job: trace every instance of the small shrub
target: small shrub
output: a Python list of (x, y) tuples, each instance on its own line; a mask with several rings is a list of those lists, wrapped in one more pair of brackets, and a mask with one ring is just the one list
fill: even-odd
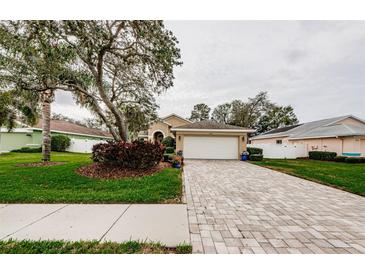
[(263, 149), (254, 147), (247, 147), (247, 151), (250, 155), (253, 154), (258, 154), (262, 155), (263, 153)]
[(162, 141), (162, 144), (166, 146), (166, 147), (170, 147), (174, 148), (176, 147), (176, 143), (174, 138), (170, 136), (165, 137)]
[(51, 149), (52, 151), (63, 152), (70, 146), (70, 143), (71, 141), (69, 137), (64, 135), (56, 135), (51, 137)]
[(12, 150), (11, 152), (29, 153), (37, 153), (42, 152), (42, 148), (40, 147), (21, 147), (23, 148)]
[(121, 141), (120, 142), (114, 141), (108, 141), (110, 142), (97, 144), (93, 146), (92, 153), (92, 158), (94, 162), (98, 162), (107, 164), (116, 165), (127, 168), (138, 169), (148, 169), (153, 167), (157, 165), (163, 159), (164, 151), (164, 146), (160, 144), (156, 143), (152, 143), (147, 141), (134, 141), (130, 143)]
[(174, 147), (166, 147), (165, 152), (166, 154), (170, 154), (174, 153), (175, 150)]
[(253, 155), (249, 155), (249, 160), (254, 161), (262, 161), (263, 159), (263, 155), (261, 154), (251, 154)]
[(315, 160), (330, 161), (334, 161), (334, 160), (337, 155), (337, 153), (335, 152), (316, 151), (309, 151), (309, 159)]
[(334, 159), (335, 162), (345, 162), (347, 158), (346, 156), (336, 156)]
[(345, 159), (345, 162), (348, 163), (355, 163), (353, 164), (360, 163), (365, 163), (365, 158), (363, 157), (349, 157)]
[(192, 252), (192, 245), (184, 243), (183, 244), (179, 244), (176, 248), (176, 253), (179, 254), (191, 254)]

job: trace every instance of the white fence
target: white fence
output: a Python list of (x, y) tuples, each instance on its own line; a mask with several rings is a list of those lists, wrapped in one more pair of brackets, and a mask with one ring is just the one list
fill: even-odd
[(288, 144), (257, 144), (253, 145), (248, 143), (248, 147), (255, 147), (263, 149), (263, 154), (264, 158), (281, 159), (295, 159), (299, 157), (307, 157), (308, 155), (307, 149), (306, 145), (300, 144), (296, 145)]
[(92, 151), (92, 147), (96, 144), (101, 143), (106, 141), (100, 140), (82, 139), (71, 139), (70, 146), (70, 147), (66, 150), (70, 152), (83, 153), (91, 153)]

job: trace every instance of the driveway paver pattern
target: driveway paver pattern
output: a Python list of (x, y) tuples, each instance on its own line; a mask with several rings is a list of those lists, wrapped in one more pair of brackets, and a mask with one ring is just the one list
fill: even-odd
[(365, 198), (330, 187), (244, 162), (238, 161), (210, 160), (186, 160), (184, 168), (184, 179), (188, 209), (190, 237), (194, 253), (291, 253), (295, 254), (318, 253), (365, 253)]

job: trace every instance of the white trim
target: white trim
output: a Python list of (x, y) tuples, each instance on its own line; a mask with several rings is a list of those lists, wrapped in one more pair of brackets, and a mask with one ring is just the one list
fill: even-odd
[(201, 129), (183, 128), (172, 128), (171, 131), (178, 131), (195, 132), (235, 132), (239, 133), (243, 132), (246, 133), (250, 132), (254, 132), (257, 130), (251, 129)]
[(250, 138), (250, 140), (258, 140), (265, 139), (280, 138), (287, 137), (290, 135), (274, 135), (268, 136), (270, 135), (265, 136), (263, 135), (260, 135)]
[[(311, 137), (313, 136), (309, 137), (300, 137), (288, 138), (288, 140), (294, 140), (309, 139), (314, 139), (329, 138), (337, 138), (340, 136), (333, 135), (331, 136), (319, 136)], [(348, 135), (351, 136), (353, 135)]]
[(28, 128), (15, 128), (9, 131), (7, 128), (2, 128), (1, 127), (0, 132), (5, 133), (32, 133), (32, 130)]
[(192, 123), (193, 123), (193, 122), (176, 114), (175, 113), (171, 113), (173, 114), (170, 114), (164, 117), (160, 118), (162, 120), (166, 119), (172, 116), (174, 116), (187, 122)]
[[(111, 137), (97, 135), (93, 135), (78, 133), (68, 132), (55, 130), (51, 130), (51, 134), (52, 132), (59, 133), (73, 135), (81, 136), (92, 137), (108, 139), (114, 139)], [(30, 128), (33, 130), (38, 130), (42, 131), (42, 129), (38, 128)]]
[(154, 134), (157, 132), (161, 132), (163, 136), (163, 140), (165, 137), (165, 135), (163, 131), (158, 129), (156, 130), (152, 133), (151, 139), (155, 138), (154, 137)]

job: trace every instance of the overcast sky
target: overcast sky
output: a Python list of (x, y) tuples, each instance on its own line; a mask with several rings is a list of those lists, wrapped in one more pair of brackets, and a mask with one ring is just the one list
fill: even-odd
[[(173, 113), (188, 117), (193, 106), (198, 103), (206, 103), (213, 109), (216, 105), (238, 99), (246, 100), (261, 91), (267, 91), (271, 100), (281, 105), (292, 105), (300, 121), (304, 122), (349, 114), (365, 118), (365, 21), (246, 21), (167, 21), (165, 26), (172, 31), (178, 39), (184, 65), (175, 70), (175, 85), (158, 99), (160, 106), (159, 114), (162, 116)], [(52, 110), (74, 118), (81, 119), (88, 116), (88, 111), (73, 104), (70, 96), (64, 93), (58, 93)]]

